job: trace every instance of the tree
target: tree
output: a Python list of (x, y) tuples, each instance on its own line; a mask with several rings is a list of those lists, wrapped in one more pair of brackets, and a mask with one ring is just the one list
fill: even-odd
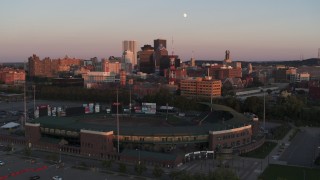
[(139, 163), (135, 165), (134, 169), (137, 174), (140, 175), (148, 169), (146, 167), (143, 163), (139, 164)]
[(31, 148), (27, 147), (25, 147), (24, 152), (24, 154), (28, 157), (32, 156), (31, 155)]
[(163, 175), (164, 171), (159, 165), (155, 165), (157, 166), (154, 166), (153, 173), (154, 177), (159, 178)]
[(105, 160), (103, 161), (102, 162), (102, 166), (106, 168), (111, 168), (112, 164), (112, 160)]
[(119, 163), (119, 172), (124, 173), (126, 173), (127, 169), (126, 165), (123, 163)]
[(239, 180), (239, 178), (237, 176), (232, 170), (223, 168), (218, 168), (214, 173), (214, 179), (221, 180)]
[(259, 116), (260, 117), (262, 117), (263, 109), (263, 100), (261, 98), (254, 96), (250, 97), (249, 97), (245, 99), (243, 106), (243, 110), (246, 112), (251, 112)]

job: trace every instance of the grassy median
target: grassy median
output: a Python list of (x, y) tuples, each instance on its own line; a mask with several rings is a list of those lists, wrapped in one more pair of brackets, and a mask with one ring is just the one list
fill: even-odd
[(274, 180), (278, 179), (295, 180), (319, 180), (320, 176), (320, 169), (301, 167), (290, 166), (278, 165), (273, 164), (268, 166), (259, 178), (259, 180)]
[(273, 142), (266, 142), (260, 147), (259, 148), (247, 153), (241, 154), (241, 156), (245, 157), (249, 157), (263, 159), (268, 156), (268, 155), (274, 148), (275, 146), (276, 148), (277, 143)]

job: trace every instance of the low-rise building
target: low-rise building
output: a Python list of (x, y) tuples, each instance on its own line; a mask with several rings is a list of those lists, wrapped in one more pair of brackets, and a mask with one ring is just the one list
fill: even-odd
[(20, 69), (4, 68), (2, 69), (0, 69), (0, 82), (1, 80), (4, 84), (13, 85), (21, 84), (25, 82), (25, 71)]
[(180, 86), (181, 94), (182, 96), (193, 97), (203, 97), (208, 98), (213, 97), (213, 98), (222, 96), (221, 95), (221, 81), (219, 80), (213, 80), (210, 78), (199, 78), (193, 79), (185, 79), (180, 81)]

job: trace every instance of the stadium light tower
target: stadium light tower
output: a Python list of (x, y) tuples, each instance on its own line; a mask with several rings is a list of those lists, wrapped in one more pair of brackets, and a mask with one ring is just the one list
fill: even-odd
[(265, 92), (263, 88), (261, 87), (258, 88), (263, 92), (263, 129), (265, 132)]
[(118, 93), (118, 87), (116, 93), (117, 95), (117, 110), (116, 108), (117, 112), (116, 116), (117, 120), (117, 151), (119, 155), (119, 108)]
[(24, 127), (26, 123), (27, 117), (27, 107), (26, 100), (27, 102), (26, 97), (26, 88), (27, 84), (26, 83), (26, 79), (24, 82), (24, 117), (22, 125), (22, 127)]
[(34, 85), (32, 85), (33, 89), (33, 94), (34, 92), (33, 99), (33, 110), (35, 113), (35, 90), (36, 86)]
[(265, 107), (265, 91), (263, 91), (264, 97), (264, 103), (263, 116), (263, 128), (265, 132), (265, 110), (266, 112)]

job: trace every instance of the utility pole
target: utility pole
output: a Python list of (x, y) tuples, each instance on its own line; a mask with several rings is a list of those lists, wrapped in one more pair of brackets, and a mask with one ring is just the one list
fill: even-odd
[(210, 94), (211, 98), (211, 113), (212, 111), (212, 100), (213, 96), (212, 98), (213, 91), (212, 93), (213, 89), (213, 80), (211, 83), (211, 90)]
[(33, 102), (33, 110), (35, 113), (35, 87), (37, 86), (33, 85), (32, 85), (34, 93), (33, 99), (34, 97)]
[(264, 95), (264, 104), (263, 117), (263, 126), (265, 132), (265, 91), (263, 91)]
[(26, 81), (25, 79), (24, 86), (24, 119), (22, 125), (24, 127), (26, 123), (27, 116), (27, 112), (26, 97)]
[[(264, 105), (263, 118), (263, 126), (265, 132), (265, 117), (266, 111), (265, 107), (266, 109), (265, 104), (265, 90), (263, 90), (264, 96)], [(264, 74), (265, 78), (265, 82), (267, 78), (266, 77), (266, 71)]]
[(116, 116), (117, 120), (117, 151), (119, 155), (119, 109), (118, 94), (118, 87), (116, 93), (117, 91), (117, 112)]

